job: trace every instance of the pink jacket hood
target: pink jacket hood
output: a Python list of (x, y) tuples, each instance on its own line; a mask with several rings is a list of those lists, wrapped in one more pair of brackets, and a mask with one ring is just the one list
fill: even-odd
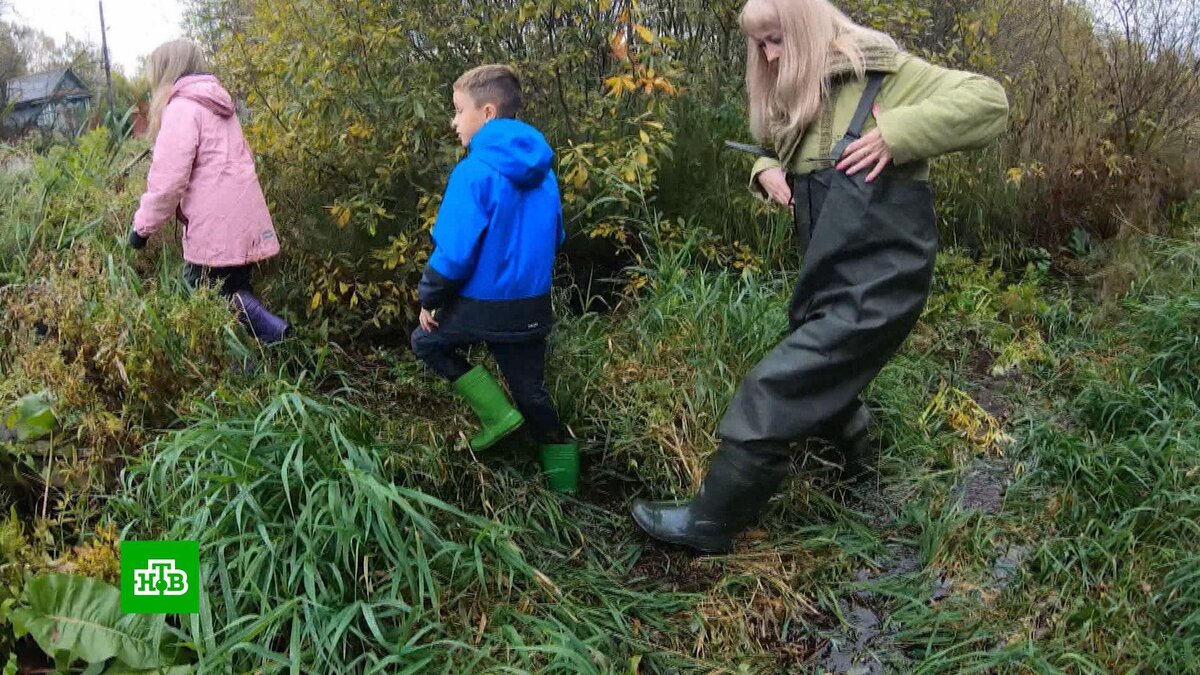
[(179, 97), (195, 101), (214, 113), (222, 117), (229, 117), (235, 114), (235, 108), (231, 97), (216, 77), (210, 74), (196, 74), (183, 77), (176, 81), (172, 87), (171, 98)]

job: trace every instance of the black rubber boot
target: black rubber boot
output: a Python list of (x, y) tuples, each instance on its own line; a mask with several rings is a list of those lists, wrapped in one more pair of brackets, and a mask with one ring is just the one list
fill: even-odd
[(705, 553), (724, 553), (732, 549), (736, 537), (756, 520), (788, 472), (790, 460), (785, 450), (773, 449), (767, 453), (757, 453), (727, 442), (719, 449), (696, 497), (685, 503), (636, 500), (632, 507), (633, 518), (648, 535), (660, 541), (689, 547)]
[(870, 429), (873, 419), (869, 409), (860, 402), (851, 412), (840, 419), (833, 421), (824, 436), (842, 456), (842, 474), (843, 478), (856, 483), (862, 483), (877, 475), (878, 443), (870, 434)]

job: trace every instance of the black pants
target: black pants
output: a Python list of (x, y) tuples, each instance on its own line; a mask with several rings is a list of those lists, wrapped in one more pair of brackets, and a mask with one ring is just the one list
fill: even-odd
[(194, 289), (202, 283), (215, 285), (220, 295), (228, 297), (239, 291), (253, 292), (251, 281), (252, 265), (245, 265), (226, 267), (208, 267), (185, 262), (184, 269), (184, 277), (189, 286)]
[(431, 332), (418, 327), (411, 335), (411, 344), (415, 355), (432, 371), (451, 381), (457, 380), (470, 370), (470, 366), (460, 352), (462, 348), (478, 344), (486, 344), (494, 357), (511, 392), (517, 408), (525, 418), (536, 440), (540, 443), (559, 443), (565, 439), (565, 433), (552, 399), (544, 386), (544, 377), (547, 346), (545, 336), (513, 342), (501, 342), (485, 340), (469, 329), (457, 324), (452, 315), (445, 318), (435, 330)]

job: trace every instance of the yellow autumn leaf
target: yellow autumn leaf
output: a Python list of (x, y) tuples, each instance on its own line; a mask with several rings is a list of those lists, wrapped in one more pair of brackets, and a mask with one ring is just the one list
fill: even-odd
[(623, 81), (621, 76), (614, 76), (606, 79), (604, 82), (605, 86), (609, 89), (609, 93), (614, 96), (620, 96), (623, 90)]
[(634, 28), (639, 38), (648, 43), (654, 42), (654, 34), (645, 26), (641, 24), (636, 24)]
[(619, 31), (612, 36), (610, 41), (610, 45), (614, 58), (620, 61), (626, 60), (628, 53), (628, 48), (626, 36), (623, 32)]
[(310, 309), (313, 310), (317, 309), (321, 303), (321, 292), (317, 290), (313, 295), (310, 302)]

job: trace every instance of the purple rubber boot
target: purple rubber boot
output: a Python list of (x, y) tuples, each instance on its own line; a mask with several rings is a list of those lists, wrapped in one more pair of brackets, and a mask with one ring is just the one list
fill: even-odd
[(241, 309), (240, 318), (251, 330), (257, 339), (265, 344), (271, 344), (281, 341), (286, 335), (290, 327), (285, 320), (267, 310), (256, 297), (247, 291), (238, 291), (233, 295), (235, 307)]

